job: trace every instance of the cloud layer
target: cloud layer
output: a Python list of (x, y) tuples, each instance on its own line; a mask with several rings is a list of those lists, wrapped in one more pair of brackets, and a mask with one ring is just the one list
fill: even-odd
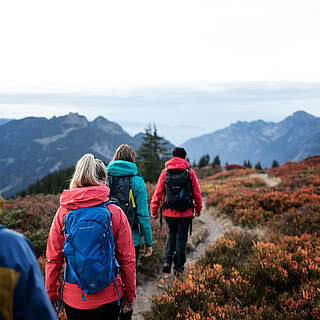
[(29, 116), (41, 116), (49, 118), (53, 116), (65, 115), (70, 112), (77, 112), (84, 115), (90, 120), (100, 116), (119, 123), (132, 135), (144, 130), (148, 123), (155, 123), (159, 129), (159, 133), (177, 144), (183, 143), (187, 139), (223, 128), (236, 121), (249, 121), (261, 119), (267, 121), (280, 121), (297, 110), (304, 110), (316, 116), (320, 116), (320, 83), (295, 83), (289, 82), (256, 83), (223, 83), (204, 86), (200, 88), (154, 88), (126, 91), (109, 92), (96, 94), (90, 93), (18, 94), (0, 94), (0, 118), (21, 118)]

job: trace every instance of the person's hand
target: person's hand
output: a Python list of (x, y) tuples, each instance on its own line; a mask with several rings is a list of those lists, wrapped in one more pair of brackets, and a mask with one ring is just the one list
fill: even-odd
[(201, 214), (201, 212), (196, 212), (195, 215), (197, 217), (199, 217)]
[(124, 299), (123, 303), (122, 304), (122, 313), (126, 313), (132, 310), (133, 308), (133, 302), (127, 301), (129, 300)]
[(145, 250), (145, 257), (150, 257), (152, 254), (152, 247), (147, 247), (146, 245)]

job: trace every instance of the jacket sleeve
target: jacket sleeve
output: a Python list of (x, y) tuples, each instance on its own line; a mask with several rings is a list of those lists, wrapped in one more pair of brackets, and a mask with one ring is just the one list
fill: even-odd
[[(23, 315), (23, 319), (29, 320), (36, 319), (56, 319), (56, 314), (49, 299), (45, 289), (43, 278), (36, 260), (33, 253), (33, 251), (29, 246), (25, 262), (29, 260), (30, 264), (29, 270), (27, 270), (27, 280), (24, 284), (25, 294), (24, 301), (26, 305), (26, 309)], [(18, 286), (19, 286), (20, 281), (19, 279)]]
[(157, 214), (158, 209), (159, 209), (162, 198), (165, 192), (163, 183), (164, 184), (166, 172), (166, 169), (163, 169), (161, 173), (158, 180), (154, 194), (153, 194), (150, 206), (151, 210), (151, 214), (154, 216), (158, 215)]
[[(42, 275), (40, 271), (39, 266), (34, 254), (30, 241), (20, 234), (7, 230), (4, 240), (7, 246), (2, 250), (6, 250), (5, 255), (1, 252), (0, 266), (5, 268), (0, 268), (1, 283), (0, 284), (0, 300), (2, 300), (1, 310), (6, 319), (24, 319), (28, 320), (37, 319), (49, 319), (47, 320), (57, 319), (51, 303), (46, 293)], [(0, 318), (2, 318), (0, 311)]]
[(126, 217), (122, 210), (114, 204), (111, 210), (113, 213), (112, 217), (116, 257), (120, 267), (120, 273), (121, 279), (123, 283), (125, 292), (124, 295), (127, 300), (133, 302), (135, 298), (136, 282), (136, 273), (135, 250), (134, 245), (132, 237), (131, 230), (130, 226)]
[(57, 212), (52, 223), (48, 238), (47, 245), (46, 255), (47, 259), (46, 261), (45, 280), (47, 293), (50, 299), (51, 300), (59, 296), (58, 287), (59, 289), (59, 278), (62, 268), (64, 261), (63, 247), (64, 239), (61, 222), (59, 217), (64, 209), (60, 207)]
[(193, 197), (195, 212), (198, 214), (200, 214), (202, 209), (202, 200), (200, 187), (198, 179), (195, 173), (192, 169), (190, 169), (190, 173), (192, 181), (193, 193)]
[(140, 177), (139, 179), (139, 184), (137, 184), (136, 189), (134, 194), (136, 203), (137, 213), (138, 220), (141, 227), (141, 231), (144, 238), (145, 243), (147, 247), (151, 247), (152, 245), (152, 233), (148, 208), (147, 190), (144, 182)]

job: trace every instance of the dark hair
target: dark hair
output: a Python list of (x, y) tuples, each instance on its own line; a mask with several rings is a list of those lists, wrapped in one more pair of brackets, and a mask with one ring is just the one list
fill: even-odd
[(172, 152), (172, 156), (175, 157), (179, 157), (183, 159), (185, 159), (187, 154), (184, 148), (182, 147), (175, 147)]
[(123, 144), (119, 146), (115, 152), (114, 157), (113, 155), (113, 160), (122, 160), (131, 162), (135, 163), (135, 159), (136, 155), (134, 150), (131, 146), (126, 144)]

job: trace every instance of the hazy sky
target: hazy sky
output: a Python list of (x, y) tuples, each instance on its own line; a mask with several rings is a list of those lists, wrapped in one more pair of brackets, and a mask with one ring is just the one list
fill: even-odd
[(155, 122), (161, 133), (176, 143), (181, 143), (190, 137), (214, 131), (238, 120), (254, 120), (279, 121), (297, 110), (303, 109), (320, 117), (320, 18), (320, 1), (306, 0), (240, 0), (236, 1), (198, 0), (161, 0), (127, 0), (115, 1), (75, 0), (59, 1), (35, 0), (21, 1), (12, 0), (0, 2), (0, 118), (21, 118), (27, 116), (45, 116), (62, 115), (72, 111), (85, 115), (91, 120), (100, 115), (112, 121), (120, 122), (129, 133), (137, 133), (150, 122)]

